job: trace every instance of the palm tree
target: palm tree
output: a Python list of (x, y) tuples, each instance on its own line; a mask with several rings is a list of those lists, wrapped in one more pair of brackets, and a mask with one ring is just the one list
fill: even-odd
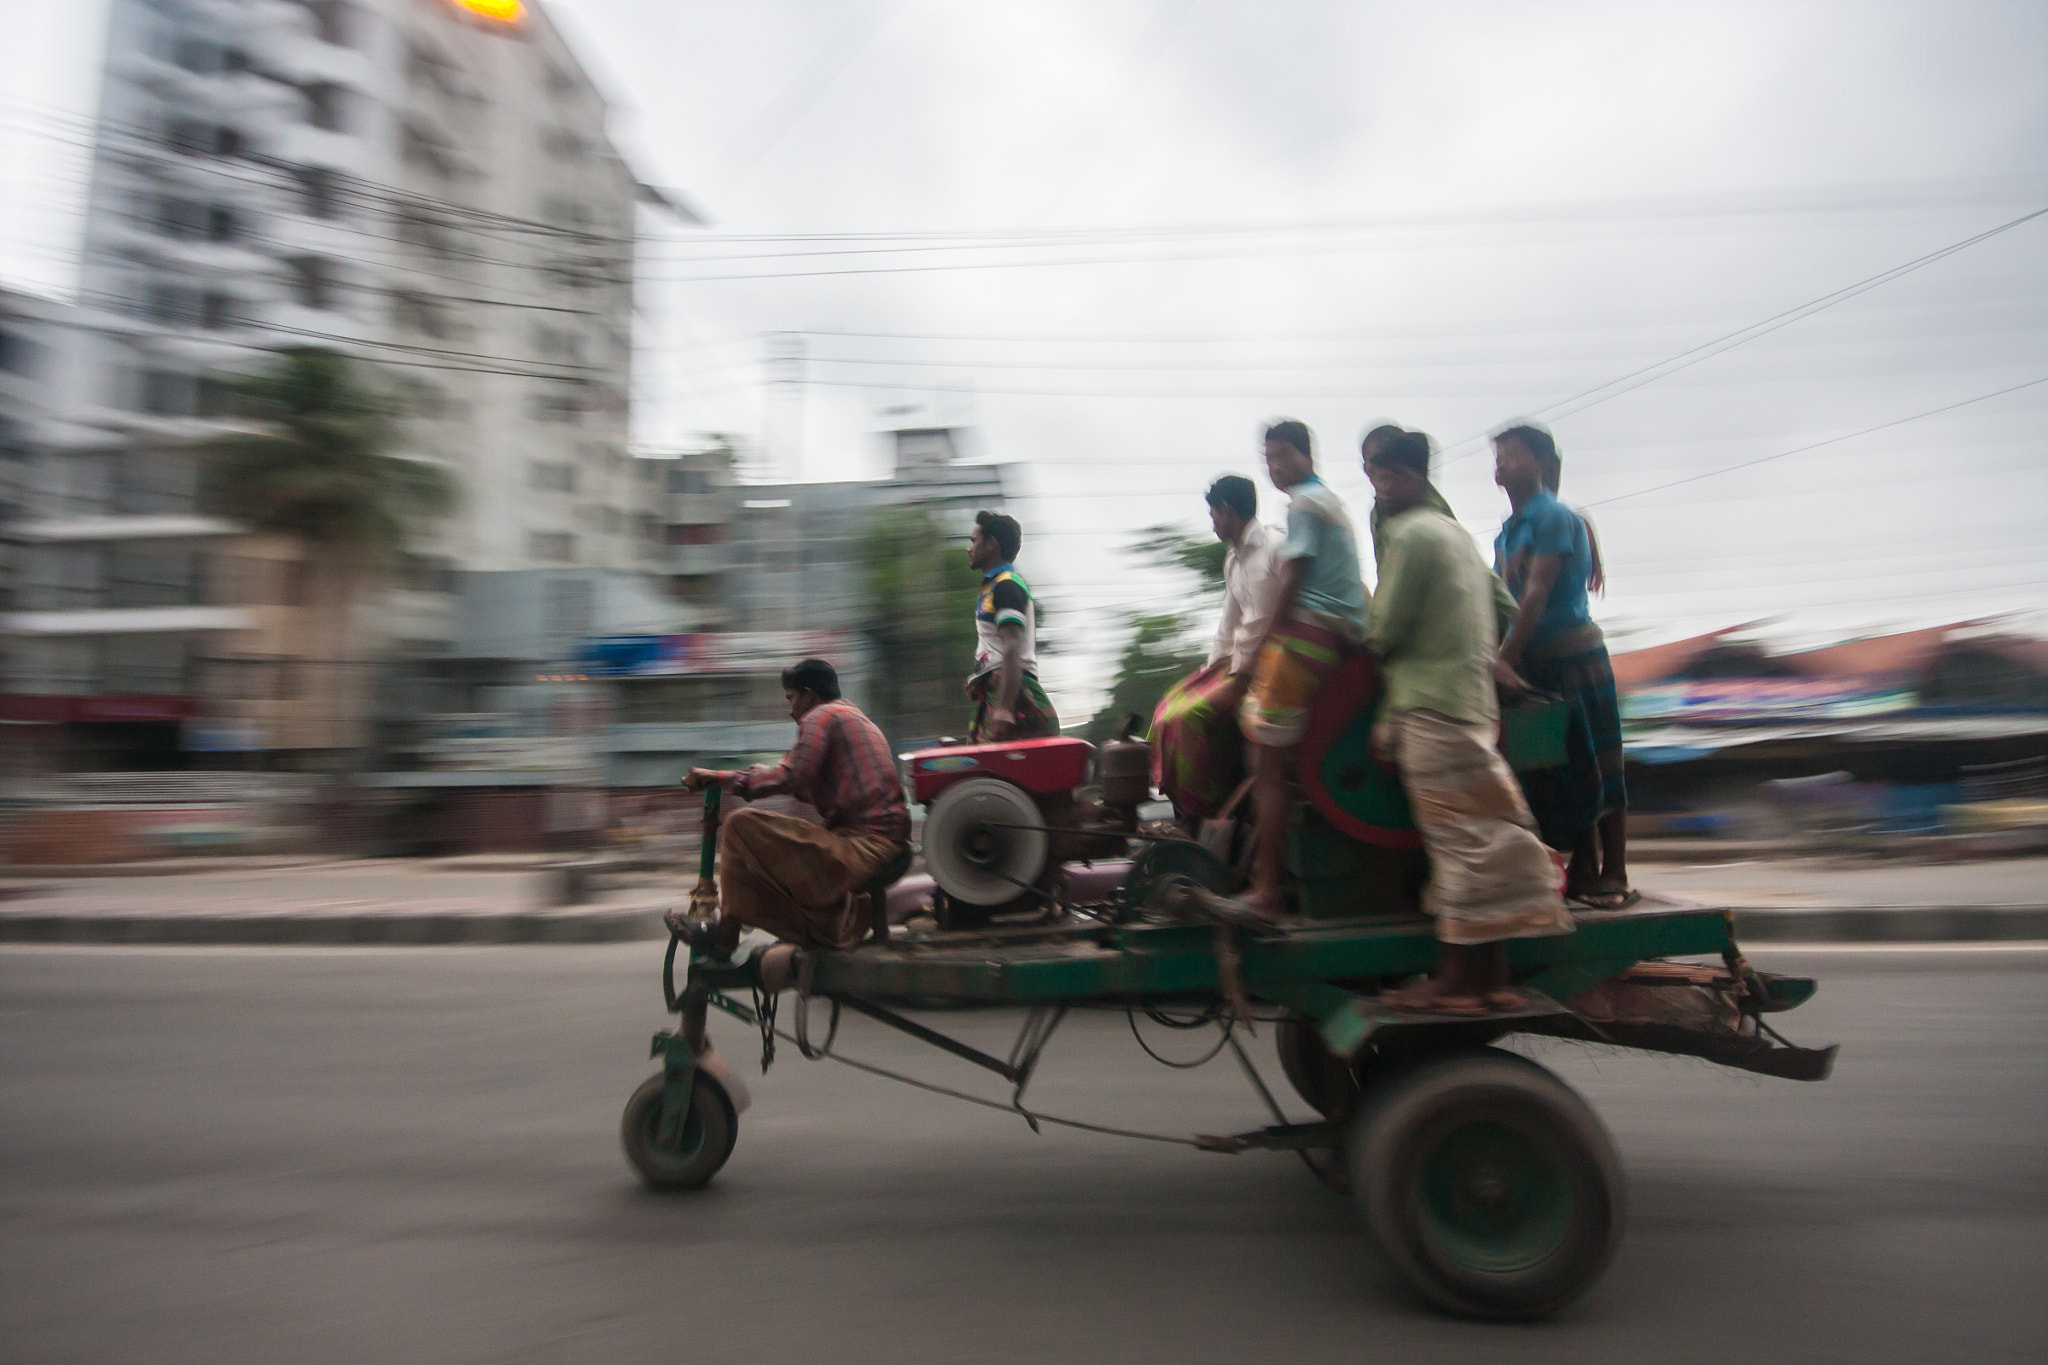
[(275, 369), (234, 383), (245, 414), (266, 428), (221, 438), (206, 450), (201, 496), (213, 510), (260, 531), (290, 536), (326, 557), (349, 559), (355, 567), (386, 565), (403, 549), (418, 519), (445, 514), (457, 501), (454, 480), (437, 467), (387, 453), (396, 436), (391, 400), (359, 378), (349, 360), (333, 351), (293, 347), (281, 352)]
[(247, 429), (211, 441), (201, 452), (201, 501), (208, 510), (241, 523), (256, 536), (251, 561), (282, 573), (282, 583), (256, 596), (265, 603), (300, 610), (274, 614), (265, 652), (308, 675), (274, 693), (300, 702), (295, 714), (272, 712), (274, 722), (314, 721), (320, 741), (301, 740), (302, 747), (352, 748), (368, 690), (355, 642), (354, 612), (368, 589), (394, 564), (422, 522), (450, 511), (457, 499), (456, 482), (440, 468), (389, 453), (398, 436), (391, 401), (344, 356), (316, 347), (283, 350), (271, 370), (232, 383)]

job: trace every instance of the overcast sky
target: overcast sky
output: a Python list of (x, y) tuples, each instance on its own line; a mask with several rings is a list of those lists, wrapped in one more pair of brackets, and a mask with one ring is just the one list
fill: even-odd
[[(976, 424), (985, 455), (1023, 465), (1026, 573), (1049, 601), (1066, 652), (1045, 670), (1069, 719), (1094, 705), (1116, 609), (1171, 597), (1180, 585), (1131, 572), (1116, 549), (1136, 527), (1203, 521), (1200, 490), (1223, 470), (1256, 473), (1261, 422), (1284, 413), (1314, 426), (1326, 475), (1364, 517), (1356, 439), (1382, 418), (1431, 431), (1445, 448), (1439, 481), (1469, 527), (1488, 541), (1505, 511), (1482, 434), (1517, 416), (1555, 414), (1568, 502), (1590, 507), (1609, 559), (1611, 592), (1599, 611), (1622, 647), (1767, 617), (1788, 641), (2048, 604), (2048, 383), (1985, 397), (2048, 376), (2048, 216), (2023, 224), (1683, 368), (1597, 388), (2048, 206), (2048, 4), (1313, 3), (1272, 0), (1041, 0), (1021, 4), (827, 0), (561, 0), (550, 8), (618, 107), (617, 137), (646, 180), (677, 188), (712, 221), (705, 230), (660, 229), (641, 254), (636, 441), (652, 448), (764, 425), (766, 333), (807, 333), (803, 469), (813, 479), (881, 473), (875, 432), (893, 404)], [(4, 270), (14, 281), (59, 286), (82, 165), (16, 117), (4, 121)], [(103, 6), (0, 0), (18, 22), (0, 64), (10, 101), (91, 112)]]

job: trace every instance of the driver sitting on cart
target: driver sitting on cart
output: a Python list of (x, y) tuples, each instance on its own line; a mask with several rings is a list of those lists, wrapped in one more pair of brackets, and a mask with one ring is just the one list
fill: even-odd
[(744, 801), (785, 792), (815, 807), (823, 824), (752, 807), (726, 814), (719, 828), (719, 919), (707, 922), (670, 910), (668, 926), (695, 949), (730, 958), (744, 928), (764, 929), (782, 942), (757, 960), (761, 987), (773, 991), (785, 986), (796, 946), (850, 949), (870, 930), (853, 894), (887, 869), (907, 848), (911, 821), (888, 742), (871, 720), (841, 696), (836, 670), (825, 660), (808, 657), (782, 673), (781, 682), (799, 736), (782, 762), (735, 772), (692, 768), (683, 785), (694, 792), (715, 783)]

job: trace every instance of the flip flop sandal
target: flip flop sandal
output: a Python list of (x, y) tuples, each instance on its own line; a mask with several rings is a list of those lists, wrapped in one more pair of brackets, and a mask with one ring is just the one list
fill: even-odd
[(1407, 1013), (1425, 1015), (1473, 1016), (1488, 1013), (1490, 1008), (1487, 999), (1477, 996), (1433, 997), (1425, 1001), (1405, 1001), (1382, 996), (1379, 1001), (1384, 1007)]

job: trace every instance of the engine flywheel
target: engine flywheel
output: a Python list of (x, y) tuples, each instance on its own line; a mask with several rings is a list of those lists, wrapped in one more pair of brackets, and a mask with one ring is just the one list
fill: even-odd
[(1011, 901), (1034, 883), (1046, 866), (1050, 842), (1037, 806), (1023, 789), (997, 778), (975, 777), (946, 788), (930, 805), (923, 830), (923, 860), (938, 887), (955, 900), (975, 906), (997, 906)]

